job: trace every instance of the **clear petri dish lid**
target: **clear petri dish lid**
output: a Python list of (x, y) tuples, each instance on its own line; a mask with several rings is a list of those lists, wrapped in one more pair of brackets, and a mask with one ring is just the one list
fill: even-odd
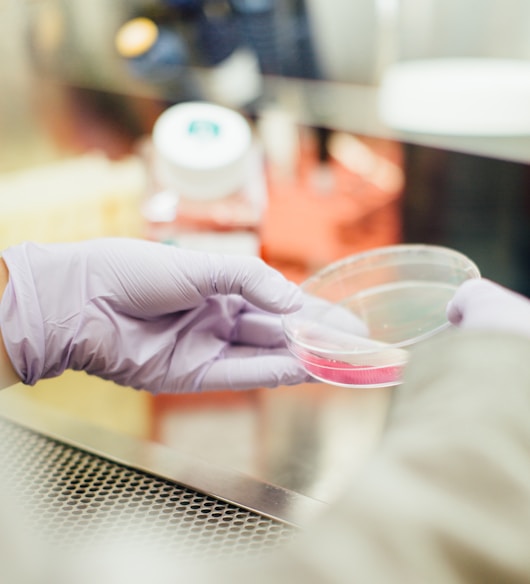
[[(450, 326), (446, 316), (446, 306), (458, 286), (467, 279), (481, 277), (476, 265), (462, 253), (445, 247), (419, 244), (402, 244), (375, 249), (343, 259), (330, 265), (313, 275), (301, 285), (305, 298), (304, 306), (297, 312), (283, 317), (283, 325), (289, 348), (311, 374), (320, 379), (341, 385), (366, 386), (374, 384), (356, 382), (345, 373), (356, 368), (395, 368), (400, 371), (408, 360), (408, 348), (442, 331)], [(396, 372), (396, 379), (377, 382), (386, 385), (400, 383)], [(379, 378), (373, 369), (370, 378)], [(339, 384), (340, 376), (348, 381)]]

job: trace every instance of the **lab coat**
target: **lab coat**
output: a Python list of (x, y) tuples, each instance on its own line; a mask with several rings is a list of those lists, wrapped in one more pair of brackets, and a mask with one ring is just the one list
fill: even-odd
[[(406, 373), (405, 383), (395, 390), (386, 429), (378, 450), (361, 472), (351, 480), (341, 497), (301, 534), (290, 548), (260, 564), (241, 569), (237, 581), (280, 584), (391, 583), (408, 584), (465, 583), (530, 583), (530, 339), (504, 334), (471, 333), (456, 331), (440, 339), (426, 343), (415, 352)], [(203, 577), (203, 581), (222, 582), (219, 578)]]

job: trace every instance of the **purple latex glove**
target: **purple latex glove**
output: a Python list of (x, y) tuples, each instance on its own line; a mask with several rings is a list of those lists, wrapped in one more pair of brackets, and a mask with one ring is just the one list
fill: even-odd
[(475, 330), (486, 330), (512, 332), (530, 337), (530, 299), (506, 288), (487, 279), (473, 279), (465, 282), (458, 288), (447, 308), (447, 315), (450, 322), (464, 329)]
[(299, 383), (309, 379), (286, 349), (280, 315), (300, 308), (302, 296), (297, 286), (257, 258), (216, 255), (179, 249), (162, 244), (132, 239), (99, 239), (77, 243), (39, 245), (28, 242), (8, 249), (2, 254), (9, 270), (9, 281), (0, 304), (0, 320), (6, 348), (14, 367), (25, 384), (33, 384), (40, 379), (57, 376), (67, 368), (84, 371), (123, 385), (158, 393), (192, 392), (223, 389), (246, 389)]

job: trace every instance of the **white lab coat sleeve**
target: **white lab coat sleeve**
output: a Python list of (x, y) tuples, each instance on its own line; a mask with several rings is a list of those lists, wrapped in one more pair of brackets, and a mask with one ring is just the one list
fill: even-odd
[(298, 537), (292, 546), (252, 569), (245, 577), (244, 569), (230, 581), (270, 582), (295, 584), (384, 583), (530, 583), (530, 340), (508, 335), (471, 334), (457, 331), (443, 339), (427, 343), (414, 354), (406, 375), (406, 382), (395, 391), (386, 429), (379, 448), (371, 460), (347, 486), (341, 497)]

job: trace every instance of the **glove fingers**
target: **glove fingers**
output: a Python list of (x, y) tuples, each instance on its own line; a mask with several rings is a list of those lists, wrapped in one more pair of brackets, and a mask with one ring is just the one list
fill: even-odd
[(484, 284), (484, 280), (468, 280), (459, 286), (454, 295), (447, 305), (446, 314), (448, 319), (452, 324), (457, 325), (461, 323), (462, 319), (470, 300), (473, 296), (475, 288), (478, 284), (479, 290)]
[(514, 293), (487, 279), (486, 278), (468, 280), (461, 284), (448, 304), (446, 312), (449, 321), (453, 324), (458, 324), (463, 323), (464, 319), (468, 320), (473, 318), (474, 313), (484, 313), (486, 317), (497, 312), (501, 312), (503, 305), (503, 299), (511, 297), (515, 298)]
[(273, 348), (274, 347), (285, 347), (286, 343), (280, 316), (261, 312), (252, 311), (242, 313), (239, 317), (239, 321), (230, 342), (244, 345)]
[(225, 389), (240, 390), (245, 390), (263, 387), (273, 388), (283, 385), (293, 385), (309, 381), (310, 377), (301, 367), (293, 357), (288, 353), (287, 349), (273, 349), (266, 353), (261, 349), (256, 349), (249, 347), (229, 347), (224, 358), (214, 361), (204, 376), (200, 385), (202, 391), (212, 391)]
[(316, 327), (359, 336), (369, 337), (369, 329), (359, 316), (346, 307), (309, 294), (304, 294), (304, 305), (300, 316), (303, 321)]
[[(121, 290), (119, 297), (121, 304), (126, 300), (129, 313), (144, 317), (155, 317), (165, 313), (191, 309), (197, 306), (209, 296), (237, 294), (258, 307), (270, 312), (281, 313), (298, 309), (302, 302), (302, 296), (298, 287), (260, 259), (252, 256), (234, 256), (179, 249), (171, 246), (136, 240), (116, 239), (93, 242), (94, 260), (100, 263), (100, 258), (104, 257), (104, 264), (108, 269), (107, 280), (112, 281), (111, 274), (119, 281)], [(97, 272), (102, 271), (99, 263)]]
[(530, 303), (527, 297), (506, 288), (487, 279), (468, 280), (459, 287), (447, 308), (447, 314), (449, 321), (463, 328), (479, 330), (490, 330), (505, 331), (530, 336)]
[(208, 267), (198, 264), (194, 264), (194, 272), (191, 278), (204, 297), (219, 294), (238, 294), (256, 306), (264, 310), (275, 313), (291, 312), (300, 308), (302, 301), (302, 295), (297, 285), (283, 277), (279, 272), (269, 266), (260, 259), (255, 257), (219, 255), (208, 254)]

